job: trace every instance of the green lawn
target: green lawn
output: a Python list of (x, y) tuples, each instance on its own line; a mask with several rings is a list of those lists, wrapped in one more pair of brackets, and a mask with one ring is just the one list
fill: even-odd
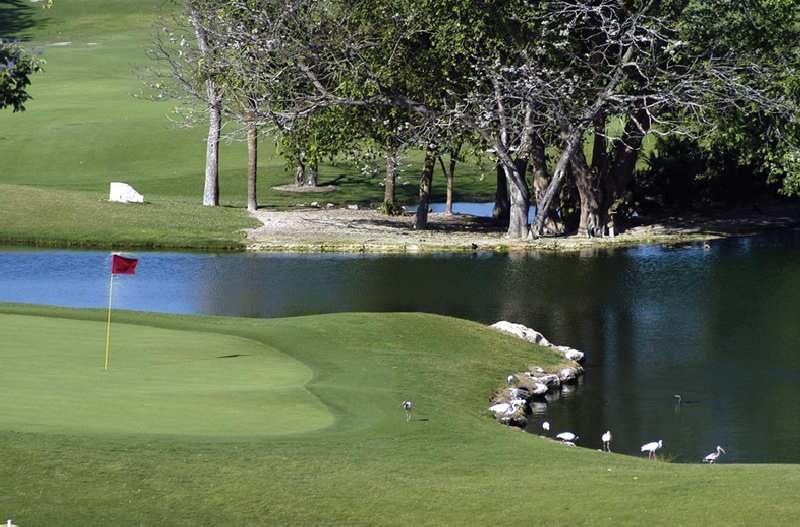
[[(551, 353), (468, 321), (422, 314), (342, 314), (270, 320), (179, 316), (121, 312), (115, 314), (111, 371), (102, 371), (103, 311), (0, 305), (0, 359), (4, 396), (0, 401), (0, 516), (11, 514), (20, 525), (479, 525), (509, 523), (528, 525), (793, 525), (800, 509), (795, 496), (800, 488), (800, 470), (790, 465), (679, 465), (571, 448), (499, 425), (485, 412), (489, 396), (510, 370), (531, 363), (554, 364)], [(415, 419), (406, 423), (399, 402), (410, 397), (416, 404)]]

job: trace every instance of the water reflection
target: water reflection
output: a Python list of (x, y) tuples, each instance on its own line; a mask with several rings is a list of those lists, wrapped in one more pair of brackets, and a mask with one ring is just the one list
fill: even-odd
[[(665, 454), (682, 461), (698, 461), (719, 443), (729, 452), (722, 461), (800, 461), (800, 453), (794, 448), (800, 429), (796, 408), (800, 405), (800, 328), (796, 315), (800, 299), (800, 234), (785, 233), (714, 243), (708, 252), (699, 245), (669, 248), (647, 247), (584, 254), (375, 256), (140, 253), (141, 261), (135, 277), (121, 277), (115, 286), (115, 305), (120, 308), (170, 312), (268, 317), (344, 311), (423, 311), (439, 313), (490, 323), (503, 319), (519, 322), (542, 331), (551, 341), (570, 345), (587, 352), (585, 383), (576, 390), (551, 397), (546, 409), (539, 403), (533, 409), (537, 424), (546, 416), (555, 429), (574, 431), (586, 447), (600, 448), (600, 434), (611, 428), (616, 451), (638, 453), (639, 444), (663, 438)], [(41, 303), (83, 307), (102, 307), (106, 302), (109, 253), (57, 251), (0, 251), (0, 301)], [(694, 403), (675, 407), (674, 394)]]

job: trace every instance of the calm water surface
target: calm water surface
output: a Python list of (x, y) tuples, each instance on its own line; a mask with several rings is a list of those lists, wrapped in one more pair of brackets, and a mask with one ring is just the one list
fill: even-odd
[[(648, 247), (567, 255), (462, 255), (382, 256), (143, 253), (136, 277), (120, 277), (115, 286), (115, 306), (134, 310), (267, 317), (346, 311), (428, 311), (491, 323), (503, 318), (539, 329), (551, 340), (585, 350), (587, 374), (578, 388), (535, 408), (534, 427), (545, 417), (553, 424), (553, 432), (573, 431), (582, 445), (599, 449), (601, 432), (612, 429), (615, 450), (635, 454), (642, 443), (663, 438), (665, 455), (679, 461), (697, 462), (718, 444), (728, 449), (727, 462), (800, 462), (800, 273), (800, 233), (794, 232), (716, 242), (708, 252), (698, 245), (674, 248)], [(110, 255), (105, 252), (7, 250), (0, 253), (0, 301), (52, 304), (79, 307), (105, 306)], [(674, 403), (673, 394), (681, 394), (685, 403), (678, 408)]]

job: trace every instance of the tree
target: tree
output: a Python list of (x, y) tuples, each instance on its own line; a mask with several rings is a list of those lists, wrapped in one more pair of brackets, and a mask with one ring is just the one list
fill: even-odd
[(31, 98), (28, 89), (31, 83), (31, 76), (43, 69), (44, 62), (40, 57), (30, 54), (20, 43), (0, 41), (0, 109), (11, 108), (13, 112), (24, 111), (26, 102)]

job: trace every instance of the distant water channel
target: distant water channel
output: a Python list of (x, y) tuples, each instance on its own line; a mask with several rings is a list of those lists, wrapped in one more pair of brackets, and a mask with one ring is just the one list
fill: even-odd
[[(587, 373), (581, 386), (549, 404), (544, 415), (552, 424), (552, 432), (571, 431), (579, 435), (581, 445), (599, 449), (601, 432), (612, 429), (614, 450), (637, 455), (640, 444), (663, 438), (663, 453), (677, 461), (697, 462), (718, 444), (728, 451), (722, 462), (800, 462), (800, 234), (796, 231), (714, 242), (708, 252), (698, 245), (668, 248), (648, 247), (577, 254), (373, 256), (369, 255), (256, 255), (248, 254), (138, 253), (142, 260), (135, 277), (120, 277), (115, 288), (116, 307), (161, 312), (270, 317), (346, 311), (429, 311), (491, 323), (500, 319), (517, 321), (542, 331), (550, 340), (585, 350)], [(106, 301), (109, 258), (108, 252), (13, 250), (0, 250), (0, 301), (51, 304), (79, 307), (103, 307)], [(681, 394), (684, 404), (675, 406), (673, 394)]]

